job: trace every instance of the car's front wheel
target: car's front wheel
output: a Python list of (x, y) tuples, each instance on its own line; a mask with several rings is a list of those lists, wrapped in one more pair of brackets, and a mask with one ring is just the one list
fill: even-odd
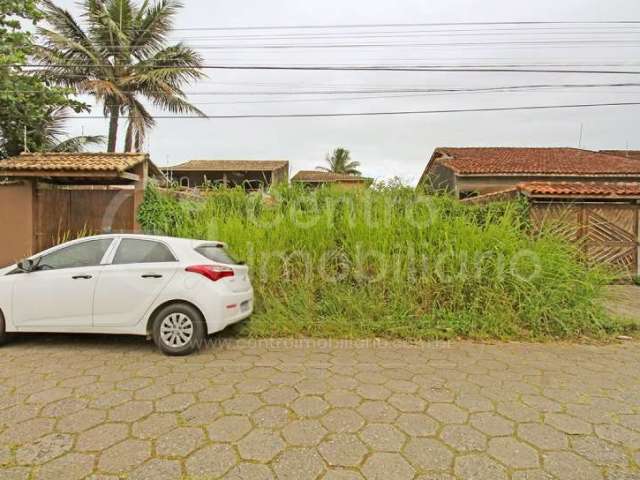
[(200, 312), (190, 305), (181, 303), (169, 305), (159, 311), (155, 318), (153, 325), (152, 335), (154, 342), (163, 353), (174, 356), (182, 356), (187, 355), (199, 349), (205, 337), (205, 331), (204, 320)]
[(5, 344), (9, 336), (10, 335), (6, 333), (6, 326), (4, 317), (2, 311), (0, 311), (0, 345)]

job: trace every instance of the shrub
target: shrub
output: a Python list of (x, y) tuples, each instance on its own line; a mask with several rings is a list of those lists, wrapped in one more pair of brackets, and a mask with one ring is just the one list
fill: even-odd
[(139, 217), (146, 231), (184, 237), (219, 240), (228, 243), (235, 256), (246, 260), (251, 269), (256, 295), (256, 313), (238, 329), (243, 334), (253, 336), (284, 336), (375, 337), (429, 339), (458, 337), (538, 339), (614, 333), (620, 328), (600, 307), (602, 287), (609, 280), (604, 270), (580, 262), (575, 247), (550, 233), (530, 234), (526, 204), (515, 201), (468, 207), (447, 195), (427, 196), (401, 186), (381, 186), (367, 190), (321, 189), (310, 191), (297, 187), (284, 186), (274, 190), (269, 202), (263, 194), (246, 194), (240, 189), (215, 189), (201, 202), (180, 200), (148, 189)]

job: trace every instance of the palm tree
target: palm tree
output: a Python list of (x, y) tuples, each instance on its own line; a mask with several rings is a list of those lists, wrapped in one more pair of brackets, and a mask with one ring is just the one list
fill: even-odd
[(49, 0), (43, 0), (44, 16), (50, 28), (38, 28), (39, 34), (45, 39), (45, 43), (37, 47), (34, 56), (44, 68), (42, 74), (56, 83), (73, 88), (80, 94), (90, 94), (103, 104), (105, 116), (110, 117), (107, 151), (115, 152), (118, 133), (119, 119), (122, 114), (129, 118), (125, 139), (125, 151), (140, 150), (148, 128), (155, 124), (153, 117), (141, 101), (143, 96), (154, 106), (175, 113), (193, 113), (204, 117), (202, 112), (187, 101), (182, 86), (205, 76), (201, 71), (202, 58), (194, 50), (181, 43), (166, 46), (167, 36), (171, 30), (174, 18), (182, 4), (176, 0), (160, 0), (152, 4), (146, 0), (139, 6), (134, 0), (84, 0), (81, 5), (87, 28), (83, 29), (67, 10), (58, 7)]
[(318, 169), (329, 172), (353, 175), (360, 175), (361, 173), (358, 169), (361, 163), (351, 160), (349, 150), (342, 148), (336, 148), (335, 150), (326, 156), (326, 161), (329, 167), (319, 166)]
[(65, 123), (70, 114), (71, 110), (67, 108), (56, 108), (48, 114), (45, 122), (34, 132), (34, 136), (40, 140), (41, 144), (38, 149), (47, 152), (75, 153), (85, 151), (87, 146), (105, 144), (105, 137), (100, 135), (92, 136), (84, 135), (73, 137), (65, 137)]

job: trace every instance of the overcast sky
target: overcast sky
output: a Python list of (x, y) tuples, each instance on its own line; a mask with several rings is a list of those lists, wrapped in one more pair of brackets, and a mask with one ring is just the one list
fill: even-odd
[[(639, 0), (448, 0), (442, 3), (423, 0), (384, 1), (380, 0), (235, 0), (186, 0), (177, 20), (173, 39), (182, 39), (199, 50), (208, 65), (448, 65), (572, 65), (601, 70), (639, 69), (640, 25), (500, 25), (406, 26), (322, 29), (206, 30), (217, 27), (395, 24), (427, 24), (444, 22), (587, 21), (640, 20)], [(381, 178), (397, 176), (415, 184), (435, 146), (579, 146), (581, 127), (583, 149), (640, 148), (638, 121), (640, 106), (582, 109), (363, 117), (259, 119), (159, 119), (146, 144), (155, 162), (162, 166), (194, 159), (289, 159), (292, 173), (322, 164), (326, 152), (340, 145), (349, 149), (365, 175)], [(427, 94), (406, 89), (482, 88), (538, 84), (581, 84), (640, 83), (640, 76), (616, 74), (423, 72), (321, 72), (234, 70), (207, 70), (208, 79), (186, 88), (197, 107), (211, 115), (364, 112), (457, 109), (640, 101), (640, 86), (530, 90), (516, 92)], [(106, 134), (106, 119), (75, 119), (69, 125), (72, 134)], [(325, 94), (344, 90), (406, 90), (401, 92)], [(58, 4), (75, 13), (79, 11), (74, 0), (57, 0)], [(264, 48), (286, 44), (288, 48)], [(256, 95), (276, 91), (280, 95)], [(353, 44), (376, 44), (362, 48)], [(98, 106), (92, 114), (103, 112)]]

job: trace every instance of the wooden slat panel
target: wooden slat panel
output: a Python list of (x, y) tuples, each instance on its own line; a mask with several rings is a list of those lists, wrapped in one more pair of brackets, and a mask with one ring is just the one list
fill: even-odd
[(75, 191), (73, 195), (73, 200), (71, 206), (72, 230), (77, 231), (87, 231), (93, 234), (122, 232), (131, 231), (133, 227), (133, 191)]
[(601, 242), (611, 242), (634, 243), (636, 239), (635, 223), (636, 211), (635, 207), (629, 207), (615, 204), (610, 206), (586, 207), (589, 237), (590, 240)]
[(587, 231), (586, 246), (588, 258), (610, 264), (623, 273), (634, 275), (637, 271), (638, 261), (637, 215), (638, 207), (634, 205), (602, 204), (587, 207)]
[(533, 203), (530, 210), (532, 223), (538, 231), (544, 228), (571, 241), (575, 241), (579, 238), (581, 225), (580, 220), (580, 212), (578, 206), (559, 203)]
[(58, 190), (37, 190), (36, 199), (37, 204), (36, 229), (36, 236), (37, 250), (40, 251), (57, 244), (67, 239), (70, 228), (69, 220), (70, 218), (70, 197), (69, 192)]
[(37, 216), (35, 220), (36, 226), (37, 250), (40, 251), (65, 241), (76, 238), (80, 235), (108, 233), (120, 233), (133, 231), (135, 227), (134, 190), (75, 190), (48, 188), (37, 190)]
[(637, 275), (640, 268), (638, 263), (639, 235), (638, 227), (640, 206), (633, 204), (603, 203), (581, 203), (571, 204), (559, 203), (533, 203), (531, 207), (531, 220), (539, 228), (551, 226), (554, 230), (572, 241), (579, 241), (588, 261), (607, 263), (625, 275)]

